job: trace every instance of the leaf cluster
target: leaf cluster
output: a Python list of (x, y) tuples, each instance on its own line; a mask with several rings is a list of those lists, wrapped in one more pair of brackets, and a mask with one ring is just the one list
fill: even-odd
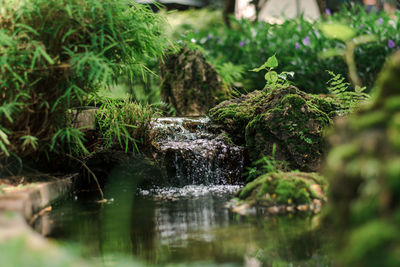
[(70, 108), (86, 105), (88, 99), (100, 89), (112, 84), (121, 74), (133, 79), (138, 75), (144, 75), (148, 70), (144, 64), (148, 58), (160, 56), (167, 44), (163, 31), (163, 19), (145, 6), (121, 0), (0, 0), (0, 160), (6, 161), (9, 156), (22, 157), (30, 157), (37, 152), (73, 153), (75, 151), (85, 153), (83, 133), (72, 127), (65, 115)]
[(327, 71), (331, 78), (328, 82), (328, 89), (340, 106), (343, 112), (351, 112), (360, 105), (360, 103), (370, 100), (370, 94), (365, 93), (366, 87), (355, 86), (354, 91), (352, 91), (352, 87), (350, 83), (346, 81), (344, 77), (340, 74), (336, 74), (331, 71)]
[(266, 81), (266, 85), (265, 85), (264, 89), (268, 88), (272, 89), (281, 88), (287, 88), (290, 84), (291, 83), (287, 80), (288, 76), (293, 77), (294, 73), (292, 72), (288, 72), (284, 71), (278, 74), (274, 69), (279, 66), (278, 65), (278, 61), (275, 55), (269, 57), (265, 63), (259, 67), (251, 70), (251, 71), (256, 72), (258, 72), (262, 70), (266, 70), (267, 71), (264, 77)]
[(151, 142), (149, 134), (150, 130), (150, 122), (156, 112), (148, 105), (144, 105), (132, 102), (128, 99), (118, 100), (119, 99), (104, 98), (96, 115), (98, 127), (98, 130), (104, 140), (106, 147), (117, 147), (124, 150), (126, 152), (139, 153), (141, 145), (149, 144)]

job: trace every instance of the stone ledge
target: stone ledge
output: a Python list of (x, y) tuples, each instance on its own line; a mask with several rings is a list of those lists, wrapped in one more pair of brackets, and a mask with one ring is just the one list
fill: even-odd
[(78, 175), (79, 174), (73, 174), (57, 181), (34, 183), (18, 187), (8, 187), (2, 190), (4, 195), (0, 195), (0, 218), (2, 218), (0, 225), (0, 242), (19, 234), (21, 232), (33, 232), (28, 225), (28, 223), (34, 216), (36, 214), (56, 200), (70, 191), (71, 191)]

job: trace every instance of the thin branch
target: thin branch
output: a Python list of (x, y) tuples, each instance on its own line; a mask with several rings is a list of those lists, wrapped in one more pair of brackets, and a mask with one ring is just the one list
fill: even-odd
[(99, 192), (101, 196), (101, 201), (106, 201), (106, 198), (105, 200), (104, 195), (97, 178), (96, 176), (90, 168), (81, 160), (69, 154), (65, 154), (72, 159), (73, 159), (79, 162), (82, 166), (82, 167), (86, 169), (91, 176), (92, 174), (92, 176), (95, 181), (98, 188)]

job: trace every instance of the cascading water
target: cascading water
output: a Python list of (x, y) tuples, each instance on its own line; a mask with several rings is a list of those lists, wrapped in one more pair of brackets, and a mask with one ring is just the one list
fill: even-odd
[(202, 184), (206, 185), (215, 184), (228, 184), (237, 183), (240, 179), (244, 163), (244, 148), (233, 144), (230, 144), (225, 136), (215, 134), (209, 131), (209, 118), (158, 118), (152, 122), (152, 128), (156, 137), (156, 159), (166, 171), (168, 178), (173, 185), (181, 186), (191, 184)]

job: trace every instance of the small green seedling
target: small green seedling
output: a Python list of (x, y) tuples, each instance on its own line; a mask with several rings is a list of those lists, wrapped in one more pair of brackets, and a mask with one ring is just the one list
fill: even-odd
[(266, 70), (267, 72), (264, 77), (265, 77), (266, 83), (264, 89), (267, 88), (275, 89), (279, 87), (280, 88), (284, 88), (288, 87), (291, 83), (287, 80), (288, 76), (294, 77), (294, 72), (281, 72), (279, 75), (274, 69), (279, 66), (278, 65), (278, 61), (275, 55), (274, 55), (270, 57), (269, 57), (265, 63), (259, 67), (251, 70), (251, 71), (256, 72), (258, 72), (262, 70)]

